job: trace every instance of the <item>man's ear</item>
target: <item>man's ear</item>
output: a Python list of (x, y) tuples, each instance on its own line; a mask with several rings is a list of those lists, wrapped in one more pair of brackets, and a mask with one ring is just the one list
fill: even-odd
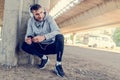
[(43, 8), (45, 16), (46, 14), (46, 9), (44, 8)]

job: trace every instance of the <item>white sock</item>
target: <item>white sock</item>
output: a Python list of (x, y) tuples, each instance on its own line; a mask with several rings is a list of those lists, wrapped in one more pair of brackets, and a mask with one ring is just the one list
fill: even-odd
[(61, 62), (57, 61), (56, 64), (57, 65), (61, 65)]
[(42, 59), (47, 59), (47, 56), (45, 55), (43, 55)]

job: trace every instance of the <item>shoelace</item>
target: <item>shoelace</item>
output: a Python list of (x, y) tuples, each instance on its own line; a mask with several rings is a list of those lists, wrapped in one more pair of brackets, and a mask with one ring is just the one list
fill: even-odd
[(63, 72), (62, 66), (60, 65), (58, 65), (58, 68)]

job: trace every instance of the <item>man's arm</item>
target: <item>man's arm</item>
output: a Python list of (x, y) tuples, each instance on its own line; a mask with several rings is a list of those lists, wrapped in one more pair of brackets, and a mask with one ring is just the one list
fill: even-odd
[(54, 37), (58, 34), (60, 34), (60, 30), (54, 19), (50, 16), (49, 17), (48, 21), (50, 26), (51, 32), (47, 34), (45, 34), (45, 39), (47, 39), (45, 40), (50, 39)]
[(31, 44), (32, 42), (32, 38), (28, 36), (33, 36), (33, 32), (31, 24), (31, 19), (28, 20), (27, 31), (25, 37), (25, 41), (27, 44)]
[(25, 40), (28, 36), (33, 36), (34, 35), (33, 30), (31, 24), (31, 19), (28, 20), (28, 21), (26, 34), (25, 36)]

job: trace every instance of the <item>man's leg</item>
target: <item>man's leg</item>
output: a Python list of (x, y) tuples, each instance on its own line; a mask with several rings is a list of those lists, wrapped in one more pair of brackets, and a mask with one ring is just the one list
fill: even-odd
[(58, 75), (62, 77), (65, 75), (64, 70), (63, 72), (61, 61), (62, 63), (62, 58), (64, 47), (64, 38), (62, 34), (57, 34), (59, 35), (56, 35), (55, 39), (56, 47), (57, 59), (56, 58), (57, 61), (55, 66), (55, 70), (57, 74)]
[(22, 46), (22, 49), (26, 52), (30, 54), (38, 56), (40, 59), (41, 57), (41, 64), (37, 65), (40, 66), (38, 67), (42, 69), (45, 68), (45, 67), (48, 62), (48, 58), (45, 54), (44, 56), (42, 52), (43, 52), (43, 51), (39, 45), (40, 44), (34, 43), (33, 43), (30, 45), (25, 42), (24, 42)]
[(30, 45), (25, 42), (23, 42), (22, 46), (22, 50), (23, 50), (28, 53), (32, 55), (35, 55), (41, 58), (43, 57), (43, 53), (42, 55), (38, 50), (39, 50), (38, 44), (34, 43), (33, 43)]
[(62, 34), (57, 34), (59, 35), (56, 35), (55, 39), (56, 47), (57, 59), (58, 62), (61, 62), (62, 61), (62, 57), (64, 48), (64, 38)]

